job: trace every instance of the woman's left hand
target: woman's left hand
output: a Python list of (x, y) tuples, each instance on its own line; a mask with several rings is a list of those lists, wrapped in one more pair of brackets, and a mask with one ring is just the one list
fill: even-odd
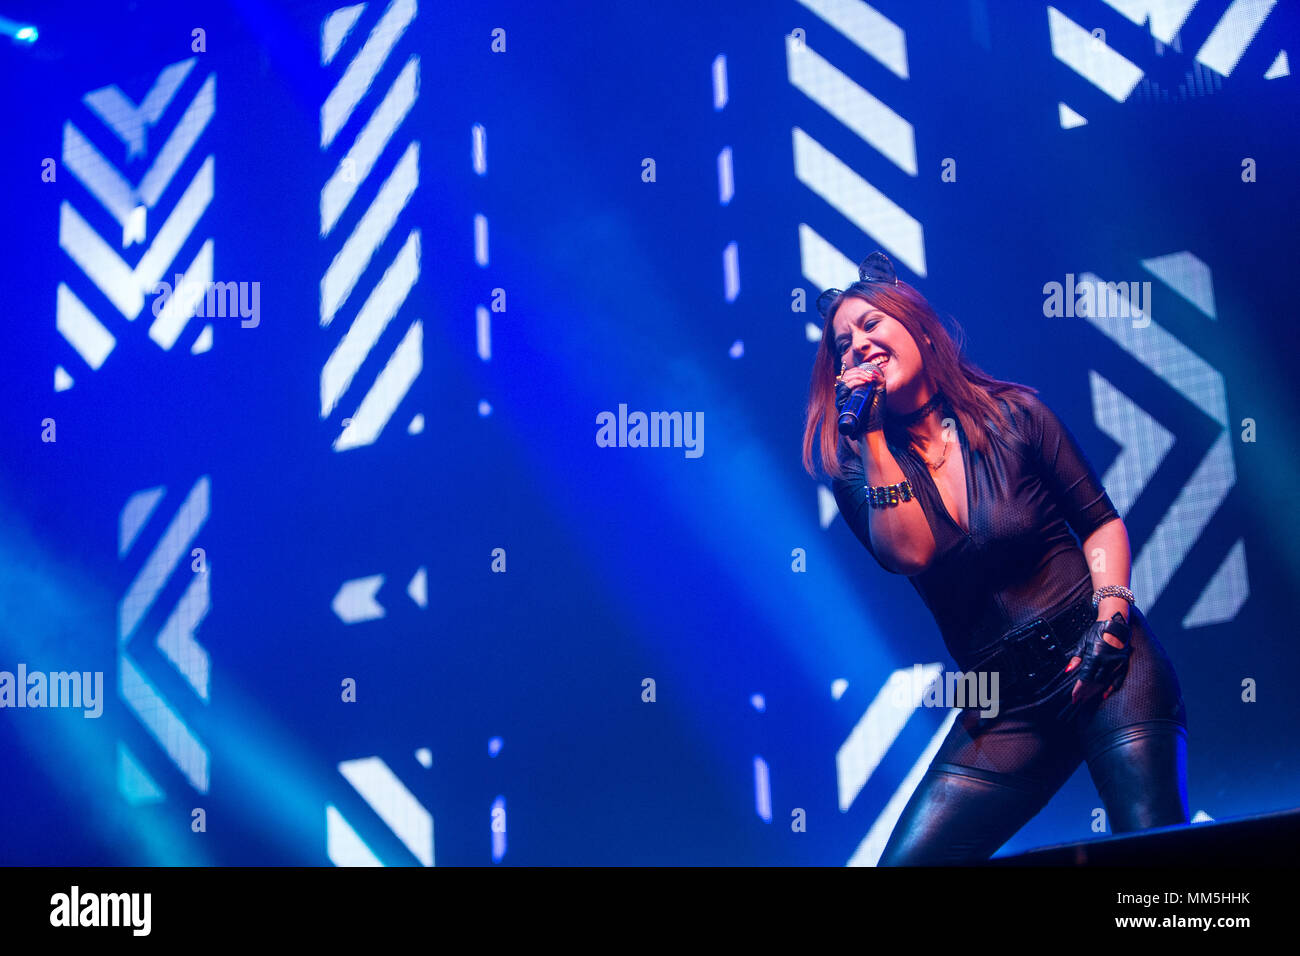
[(1097, 694), (1101, 694), (1103, 700), (1121, 687), (1126, 676), (1131, 653), (1131, 627), (1117, 611), (1109, 620), (1098, 620), (1092, 624), (1084, 639), (1083, 657), (1075, 656), (1066, 669), (1067, 674), (1078, 668), (1078, 678), (1073, 688), (1071, 700), (1058, 716), (1069, 721)]

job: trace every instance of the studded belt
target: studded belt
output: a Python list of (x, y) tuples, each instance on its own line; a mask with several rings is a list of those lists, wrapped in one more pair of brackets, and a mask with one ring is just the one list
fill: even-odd
[(1076, 656), (1088, 627), (1097, 618), (1089, 594), (1051, 618), (1033, 620), (1010, 631), (980, 654), (970, 671), (998, 674), (1000, 706), (1004, 710), (1033, 700), (1048, 690), (1061, 675), (1072, 657)]

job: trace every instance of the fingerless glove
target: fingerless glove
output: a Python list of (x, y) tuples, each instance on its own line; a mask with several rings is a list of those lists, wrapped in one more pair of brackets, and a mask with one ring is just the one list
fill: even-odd
[[(1110, 620), (1097, 620), (1090, 626), (1084, 637), (1080, 651), (1080, 664), (1072, 673), (1078, 680), (1099, 685), (1105, 691), (1114, 692), (1119, 690), (1126, 677), (1131, 655), (1131, 627), (1117, 611)], [(1071, 702), (1064, 707), (1058, 716), (1063, 720), (1072, 720), (1086, 702), (1082, 696), (1076, 700), (1072, 698)], [(1105, 640), (1106, 633), (1113, 635), (1123, 642), (1123, 647), (1117, 648)], [(1097, 695), (1096, 702), (1100, 703), (1101, 695)]]

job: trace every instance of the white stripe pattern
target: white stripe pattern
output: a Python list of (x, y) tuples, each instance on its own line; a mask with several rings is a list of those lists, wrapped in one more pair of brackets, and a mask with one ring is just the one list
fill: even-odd
[[(924, 232), (920, 221), (825, 145), (796, 125), (792, 130), (795, 177), (861, 230), (871, 241), (920, 276), (927, 276)], [(789, 83), (912, 180), (918, 176), (914, 126), (904, 117), (866, 89), (857, 79), (813, 50), (806, 41), (786, 35), (787, 72)], [(903, 81), (910, 78), (904, 29), (862, 0), (798, 0), (805, 7)], [(802, 273), (817, 290), (845, 286), (854, 279), (862, 253), (846, 257), (810, 225), (799, 224)]]
[[(384, 252), (419, 184), (419, 141), (410, 140), (391, 167), (382, 162), (418, 99), (420, 59), (412, 53), (354, 135), (344, 136), (417, 13), (416, 0), (392, 0), (339, 76), (321, 107), (321, 149), (336, 154), (333, 172), (323, 187), (320, 200), (320, 237), (337, 245), (320, 283), (320, 327), (331, 328), (342, 312), (348, 319), (322, 368), (320, 382), (320, 418), (329, 420), (345, 401), (356, 411), (342, 420), (332, 448), (337, 452), (375, 443), (422, 371), (423, 331), (420, 319), (411, 320), (393, 352), (370, 382), (357, 380), (407, 301), (420, 275), (420, 230), (410, 228), (394, 254)], [(328, 66), (346, 52), (350, 36), (370, 5), (358, 4), (331, 12), (322, 23), (322, 66)], [(354, 213), (351, 205), (365, 184), (378, 174), (384, 177), (368, 207)], [(378, 258), (384, 268), (377, 280), (372, 279)], [(344, 230), (343, 222), (357, 218)]]

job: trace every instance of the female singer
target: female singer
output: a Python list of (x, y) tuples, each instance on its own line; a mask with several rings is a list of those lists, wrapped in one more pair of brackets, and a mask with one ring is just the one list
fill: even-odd
[[(984, 861), (1036, 814), (1085, 760), (1114, 833), (1188, 822), (1185, 774), (1187, 721), (1177, 676), (1129, 590), (1130, 552), (1126, 528), (1069, 431), (1031, 388), (991, 378), (968, 361), (920, 292), (898, 279), (888, 258), (877, 251), (860, 264), (858, 283), (822, 293), (817, 303), (825, 322), (812, 376), (803, 445), (804, 468), (829, 475), (840, 512), (857, 538), (886, 571), (906, 575), (934, 616), (947, 648), (961, 672), (999, 674), (999, 711), (983, 718), (978, 707), (964, 707), (904, 810), (882, 854), (879, 865), (932, 865)], [(870, 388), (856, 421), (854, 390)]]

